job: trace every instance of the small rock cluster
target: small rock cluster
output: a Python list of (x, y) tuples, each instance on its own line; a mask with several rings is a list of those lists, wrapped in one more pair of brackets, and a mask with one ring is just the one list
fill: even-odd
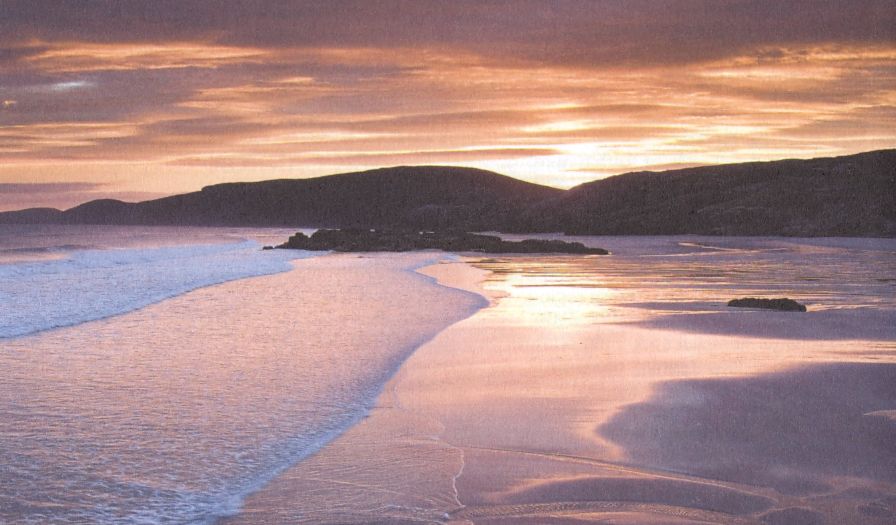
[(396, 231), (365, 229), (344, 229), (340, 230), (322, 229), (309, 236), (299, 232), (289, 238), (287, 242), (275, 248), (321, 251), (320, 250), (347, 252), (377, 252), (381, 251), (398, 252), (433, 249), (456, 252), (515, 253), (554, 253), (604, 255), (609, 254), (605, 249), (587, 247), (580, 242), (566, 242), (558, 240), (546, 240), (528, 239), (520, 241), (506, 241), (496, 236), (459, 232), (440, 232)]
[(784, 311), (790, 311), (807, 312), (806, 306), (788, 298), (777, 298), (773, 299), (755, 298), (745, 298), (732, 300), (727, 303), (728, 307), (757, 308)]

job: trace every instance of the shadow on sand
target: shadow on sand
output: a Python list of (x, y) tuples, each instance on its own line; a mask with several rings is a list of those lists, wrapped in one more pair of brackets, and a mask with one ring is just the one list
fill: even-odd
[(799, 312), (777, 312), (760, 310), (728, 308), (712, 303), (681, 304), (677, 303), (634, 303), (625, 306), (658, 310), (669, 310), (670, 314), (658, 315), (646, 320), (632, 323), (642, 327), (720, 335), (732, 335), (780, 339), (821, 340), (853, 340), (890, 341), (896, 340), (896, 314), (891, 310), (877, 310), (870, 308), (838, 309), (819, 311)]
[(838, 364), (810, 366), (789, 371), (748, 378), (674, 381), (662, 385), (647, 402), (628, 406), (599, 428), (599, 434), (624, 446), (631, 461), (736, 482), (771, 486), (785, 493), (820, 490), (831, 476), (849, 476), (896, 483), (896, 364)]
[(624, 446), (629, 464), (661, 469), (740, 484), (771, 488), (782, 494), (812, 500), (817, 497), (850, 500), (850, 507), (867, 518), (893, 516), (896, 491), (896, 364), (856, 364), (814, 365), (782, 372), (747, 378), (673, 381), (660, 386), (648, 401), (628, 406), (597, 430), (602, 436)]

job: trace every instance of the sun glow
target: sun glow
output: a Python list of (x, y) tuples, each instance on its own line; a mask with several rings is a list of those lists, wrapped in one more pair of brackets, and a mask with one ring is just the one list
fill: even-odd
[[(173, 193), (195, 190), (215, 172), (228, 181), (240, 172), (246, 181), (269, 177), (305, 177), (397, 164), (456, 164), (494, 170), (533, 182), (564, 187), (631, 170), (851, 153), (896, 146), (896, 48), (890, 43), (799, 40), (771, 45), (766, 40), (727, 48), (724, 52), (704, 54), (633, 56), (644, 51), (630, 43), (603, 42), (618, 54), (604, 54), (581, 34), (557, 48), (531, 45), (532, 40), (479, 42), (485, 33), (457, 42), (447, 35), (417, 43), (414, 31), (393, 41), (342, 35), (275, 42), (272, 34), (238, 38), (225, 32), (199, 31), (194, 34), (147, 39), (32, 36), (22, 38), (10, 48), (11, 73), (0, 85), (3, 126), (0, 136), (0, 181), (28, 181), (40, 166), (55, 165), (60, 176), (111, 182), (96, 166), (115, 162), (130, 181), (154, 172), (152, 185)], [(198, 178), (161, 176), (176, 167), (204, 174)]]

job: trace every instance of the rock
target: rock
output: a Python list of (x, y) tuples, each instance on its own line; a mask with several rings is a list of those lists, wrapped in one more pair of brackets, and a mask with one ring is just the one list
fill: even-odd
[(732, 300), (727, 303), (728, 307), (756, 308), (783, 311), (792, 311), (807, 312), (806, 306), (788, 298), (777, 298), (773, 299), (757, 298), (744, 298)]
[(598, 248), (589, 248), (578, 242), (567, 242), (556, 240), (545, 240), (529, 239), (517, 242), (502, 240), (500, 237), (462, 232), (438, 232), (398, 231), (363, 229), (350, 229), (334, 230), (322, 229), (309, 236), (298, 232), (276, 248), (312, 250), (329, 250), (347, 252), (364, 252), (387, 251), (397, 252), (432, 249), (459, 252), (513, 253), (556, 253), (606, 255), (608, 251)]

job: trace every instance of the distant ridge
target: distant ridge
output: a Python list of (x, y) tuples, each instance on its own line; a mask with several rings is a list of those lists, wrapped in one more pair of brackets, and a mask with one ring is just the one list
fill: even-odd
[(529, 210), (528, 222), (539, 222), (539, 210), (548, 214), (541, 222), (553, 221), (558, 230), (571, 234), (637, 235), (690, 234), (723, 235), (848, 236), (896, 236), (896, 150), (882, 150), (841, 157), (719, 165), (658, 172), (630, 173), (588, 183), (572, 188), (560, 197)]
[(510, 229), (523, 211), (533, 204), (563, 193), (559, 189), (533, 184), (483, 170), (453, 167), (423, 166), (386, 168), (307, 179), (287, 179), (248, 183), (232, 183), (209, 186), (200, 191), (136, 203), (106, 199), (91, 201), (62, 212), (45, 209), (0, 213), (0, 222), (44, 222), (72, 224), (246, 226), (377, 227), (409, 227), (433, 229)]
[(882, 150), (841, 157), (734, 164), (654, 172), (628, 173), (584, 184), (566, 191), (521, 181), (489, 171), (458, 167), (430, 166), (386, 168), (307, 179), (292, 179), (213, 185), (196, 192), (136, 203), (105, 199), (92, 201), (65, 211), (43, 208), (0, 213), (0, 223), (20, 223), (241, 226), (376, 227), (474, 231), (543, 232), (602, 235), (655, 235), (674, 234), (896, 237), (896, 150)]

